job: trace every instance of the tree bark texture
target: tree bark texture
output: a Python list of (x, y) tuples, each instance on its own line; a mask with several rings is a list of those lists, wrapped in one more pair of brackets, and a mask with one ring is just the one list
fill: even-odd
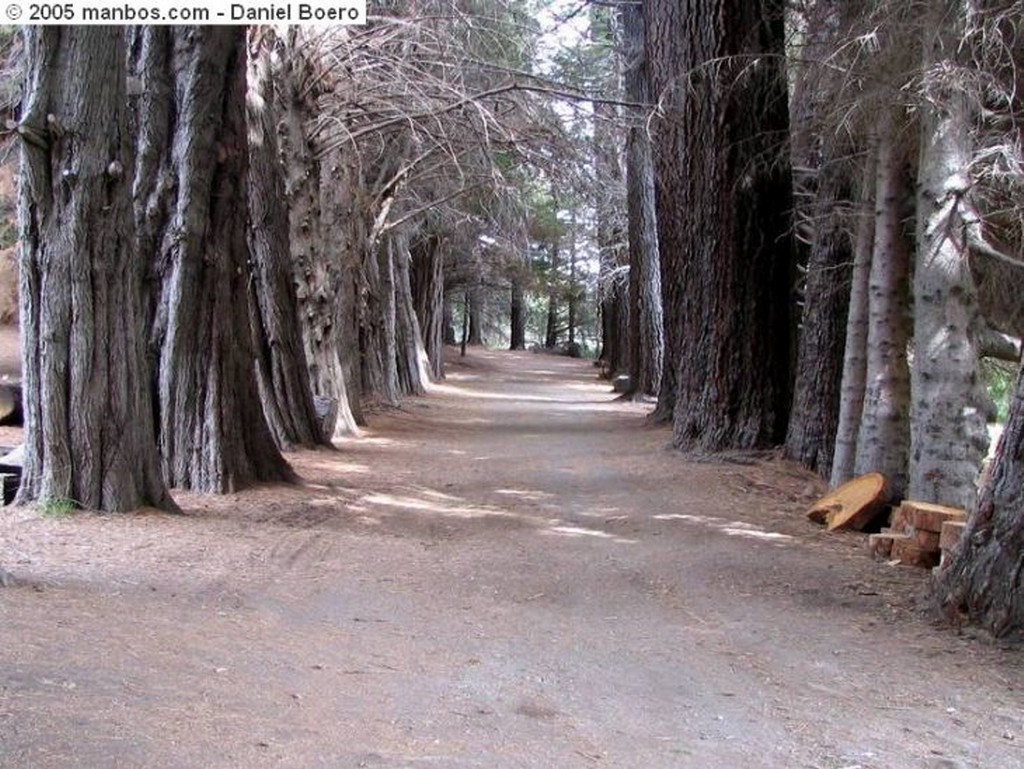
[(880, 472), (889, 479), (895, 499), (903, 497), (907, 489), (910, 383), (907, 355), (909, 333), (908, 286), (911, 247), (904, 225), (905, 201), (910, 198), (910, 184), (906, 174), (907, 156), (899, 137), (896, 111), (893, 107), (893, 112), (880, 122), (877, 144), (874, 247), (869, 282), (869, 318), (866, 351), (865, 393), (858, 435), (854, 474)]
[(359, 310), (362, 387), (363, 396), (377, 402), (396, 407), (400, 402), (396, 341), (396, 302), (392, 244), (388, 236), (375, 243), (366, 242), (360, 250), (364, 261), (360, 272), (362, 279)]
[(253, 279), (249, 282), (251, 319), (258, 385), (264, 413), (277, 445), (284, 450), (300, 446), (311, 448), (325, 442), (316, 413), (298, 312), (292, 265), (288, 209), (277, 134), (277, 100), (270, 67), (270, 53), (265, 52), (251, 62), (248, 100), (249, 146), (248, 188), (250, 211), (249, 242), (253, 265)]
[(525, 294), (522, 282), (518, 277), (513, 277), (511, 282), (510, 295), (510, 350), (525, 350), (526, 344), (526, 309)]
[(784, 440), (790, 399), (790, 276), (792, 257), (790, 237), (791, 183), (786, 148), (779, 141), (789, 133), (784, 51), (783, 4), (778, 0), (687, 0), (682, 3), (655, 0), (645, 5), (648, 64), (653, 92), (664, 113), (655, 123), (655, 166), (666, 328), (674, 328), (667, 340), (667, 366), (678, 366), (673, 424), (674, 444), (682, 449), (712, 452), (777, 445)]
[(430, 366), (430, 373), (434, 381), (440, 381), (444, 376), (443, 348), (445, 344), (455, 344), (453, 314), (444, 290), (442, 237), (434, 234), (425, 234), (420, 236), (411, 244), (412, 262), (411, 276), (414, 304)]
[[(664, 352), (664, 333), (662, 308), (660, 264), (657, 229), (653, 158), (645, 111), (633, 115), (627, 131), (626, 156), (626, 174), (629, 264), (629, 284), (628, 288), (630, 384), (631, 393), (646, 396), (657, 396), (661, 382)], [(631, 4), (622, 7), (624, 87), (629, 101), (646, 105), (650, 101), (644, 45), (643, 15), (640, 6)]]
[(949, 617), (955, 621), (969, 620), (983, 627), (996, 636), (1021, 635), (1024, 630), (1024, 494), (1020, 493), (1024, 485), (1024, 368), (1019, 375), (1007, 422), (996, 448), (988, 480), (982, 487), (975, 510), (970, 518), (949, 566), (939, 573), (932, 592)]
[(834, 451), (830, 475), (830, 488), (838, 487), (853, 477), (857, 453), (857, 442), (866, 388), (869, 287), (874, 244), (875, 222), (874, 209), (877, 150), (876, 142), (872, 139), (869, 143), (860, 190), (860, 204), (857, 221), (845, 332), (844, 353)]
[(26, 77), (19, 132), (22, 138), (22, 174), (19, 213), (21, 240), (20, 287), (24, 383), (25, 459), (18, 501), (69, 501), (86, 509), (124, 511), (148, 505), (175, 510), (159, 470), (146, 344), (147, 314), (143, 299), (145, 264), (136, 250), (131, 191), (134, 155), (129, 127), (124, 36), (117, 27), (25, 27)]
[(846, 322), (850, 295), (850, 266), (853, 261), (853, 248), (841, 210), (849, 205), (852, 192), (845, 168), (838, 162), (824, 164), (818, 171), (815, 204), (811, 212), (814, 229), (806, 272), (801, 330), (799, 341), (793, 402), (786, 439), (785, 455), (827, 478), (830, 474), (839, 419)]
[(363, 426), (366, 422), (362, 410), (363, 383), (362, 324), (366, 283), (363, 271), (366, 267), (365, 253), (369, 242), (369, 234), (362, 210), (365, 185), (361, 170), (347, 154), (335, 149), (328, 155), (321, 167), (320, 183), (322, 228), (328, 246), (325, 256), (337, 281), (334, 302), (337, 350), (344, 374), (350, 409), (357, 423)]
[(918, 178), (917, 257), (914, 273), (914, 354), (911, 372), (911, 430), (909, 494), (915, 499), (966, 508), (973, 506), (977, 495), (976, 481), (989, 444), (985, 415), (988, 398), (980, 374), (978, 335), (983, 327), (968, 263), (967, 246), (961, 235), (966, 218), (960, 200), (969, 193), (971, 152), (969, 115), (964, 93), (941, 76), (957, 65), (959, 0), (940, 3), (932, 10), (925, 43), (925, 70), (938, 71), (931, 98), (921, 113), (920, 169)]
[(415, 309), (411, 285), (410, 268), (411, 259), (408, 234), (399, 232), (392, 236), (393, 262), (395, 277), (396, 307), (396, 348), (399, 384), (404, 395), (423, 395), (426, 391), (426, 385), (430, 380), (430, 363), (426, 352)]
[[(241, 27), (145, 27), (139, 61), (148, 63), (140, 71), (143, 90), (169, 93), (170, 101), (142, 100), (136, 121), (144, 126), (136, 186), (171, 190), (162, 213), (144, 210), (136, 215), (146, 223), (145, 241), (160, 245), (158, 252), (141, 255), (156, 262), (161, 281), (153, 337), (158, 350), (159, 440), (164, 478), (172, 486), (211, 492), (231, 492), (260, 481), (292, 480), (294, 475), (277, 450), (260, 407), (251, 345), (247, 285), (251, 275), (246, 241), (248, 152), (245, 119), (245, 34)], [(135, 195), (141, 206), (154, 194)]]
[(474, 285), (468, 290), (467, 295), (469, 302), (469, 318), (468, 345), (482, 346), (484, 342), (485, 297), (486, 293), (484, 288), (480, 285)]

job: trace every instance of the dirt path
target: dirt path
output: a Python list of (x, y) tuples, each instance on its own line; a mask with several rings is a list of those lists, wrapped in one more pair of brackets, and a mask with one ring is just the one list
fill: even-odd
[(228, 499), (180, 495), (189, 515), (87, 516), (53, 520), (19, 510), (0, 511), (0, 562), (27, 583), (0, 591), (0, 767), (296, 767), (555, 767), (802, 767), (806, 768), (1024, 767), (1024, 675), (1019, 654), (931, 627), (912, 605), (924, 575), (869, 562), (856, 535), (825, 535), (802, 520), (809, 479), (786, 465), (695, 464), (663, 449), (668, 434), (643, 426), (641, 407), (615, 403), (585, 363), (543, 356), (479, 353), (453, 369), (443, 391), (372, 419), (372, 431), (335, 452), (306, 453), (294, 459), (308, 485), (300, 489), (261, 489)]

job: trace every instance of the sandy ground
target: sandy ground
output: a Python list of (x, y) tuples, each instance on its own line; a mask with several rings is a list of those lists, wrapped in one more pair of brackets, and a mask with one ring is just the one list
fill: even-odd
[(365, 436), (329, 450), (292, 456), (305, 482), (300, 488), (265, 487), (227, 498), (176, 494), (188, 515), (44, 517), (30, 510), (0, 510), (0, 560), (22, 583), (0, 592), (0, 767), (144, 767), (212, 769), (234, 767), (558, 767), (815, 767), (820, 769), (1024, 767), (1024, 673), (1019, 652), (933, 626), (917, 604), (927, 574), (870, 561), (857, 534), (826, 535), (801, 515), (817, 488), (812, 478), (785, 463), (721, 464), (694, 462), (665, 449), (667, 432), (645, 426), (642, 405), (617, 403), (587, 363), (541, 355), (475, 352), (455, 365), (440, 392), (373, 416)]

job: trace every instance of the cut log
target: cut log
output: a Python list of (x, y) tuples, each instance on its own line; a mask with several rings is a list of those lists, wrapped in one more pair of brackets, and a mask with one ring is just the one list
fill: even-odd
[(891, 554), (891, 558), (898, 561), (902, 564), (922, 568), (932, 568), (940, 564), (940, 554), (938, 550), (926, 549), (917, 544), (913, 537), (908, 536), (904, 538), (894, 539)]
[(829, 530), (848, 529), (861, 530), (883, 511), (891, 497), (890, 485), (881, 473), (869, 473), (853, 479), (837, 488), (814, 503), (807, 513), (807, 517), (814, 522), (826, 524)]
[(943, 522), (950, 520), (957, 521), (967, 521), (967, 512), (962, 509), (922, 502), (904, 500), (901, 506), (904, 516), (908, 524), (913, 527), (915, 531), (928, 531), (940, 534)]
[(890, 524), (889, 528), (897, 532), (903, 532), (907, 530), (910, 525), (902, 506), (893, 508), (890, 519)]
[(917, 544), (923, 548), (937, 552), (940, 548), (939, 542), (941, 536), (935, 532), (924, 530), (913, 530), (912, 536)]
[(875, 558), (881, 560), (890, 560), (894, 541), (897, 539), (910, 539), (907, 534), (888, 533), (869, 534), (868, 541), (868, 549), (870, 554)]
[(943, 521), (939, 538), (939, 545), (942, 550), (948, 552), (953, 550), (958, 543), (966, 526), (966, 521), (953, 520)]

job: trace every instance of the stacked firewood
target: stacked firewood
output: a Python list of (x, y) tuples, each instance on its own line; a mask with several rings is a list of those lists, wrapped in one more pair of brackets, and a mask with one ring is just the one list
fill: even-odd
[[(941, 567), (958, 542), (967, 520), (967, 512), (961, 509), (910, 500), (905, 500), (889, 514), (889, 527), (868, 536), (868, 549), (872, 555), (891, 563), (927, 568)], [(870, 526), (881, 516), (885, 515), (891, 496), (889, 484), (883, 476), (877, 473), (870, 473), (854, 479), (817, 501), (807, 512), (808, 519), (827, 526), (829, 530), (842, 529), (862, 530)]]
[(889, 527), (876, 534), (868, 535), (868, 550), (877, 558), (923, 568), (936, 568), (957, 543), (966, 523), (967, 513), (961, 509), (908, 500), (892, 511)]

